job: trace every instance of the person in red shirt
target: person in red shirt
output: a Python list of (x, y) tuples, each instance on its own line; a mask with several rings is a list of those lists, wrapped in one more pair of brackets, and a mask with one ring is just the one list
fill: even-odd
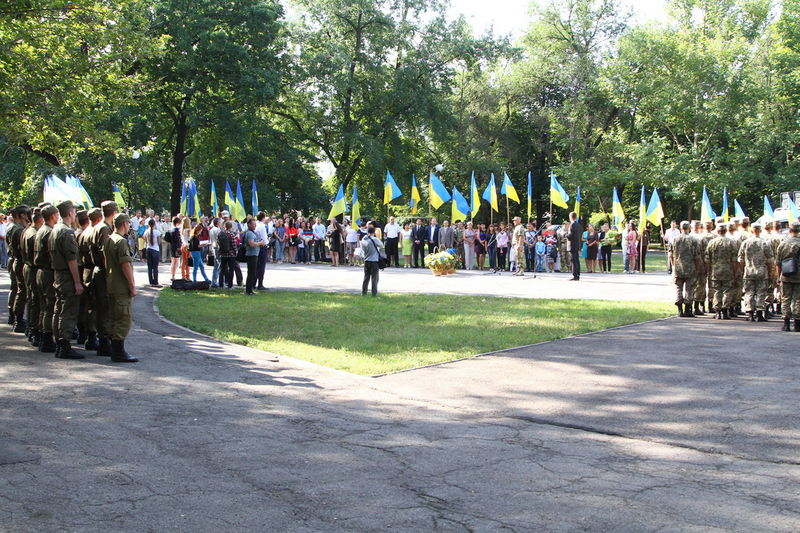
[(288, 225), (286, 231), (286, 245), (288, 253), (288, 259), (291, 264), (295, 264), (296, 262), (297, 247), (299, 243), (299, 231), (295, 224), (294, 220), (290, 218), (288, 221)]

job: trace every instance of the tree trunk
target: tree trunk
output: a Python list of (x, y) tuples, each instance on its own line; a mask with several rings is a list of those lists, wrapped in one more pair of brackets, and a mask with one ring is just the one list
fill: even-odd
[(185, 108), (182, 108), (178, 113), (175, 123), (175, 145), (173, 153), (172, 184), (170, 202), (170, 209), (173, 216), (179, 212), (180, 208), (180, 201), (182, 193), (183, 171), (183, 167), (187, 154), (185, 149), (188, 136), (188, 126)]

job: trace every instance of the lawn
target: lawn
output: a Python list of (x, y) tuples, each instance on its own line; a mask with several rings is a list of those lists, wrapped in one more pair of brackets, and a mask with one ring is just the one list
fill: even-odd
[(350, 294), (280, 291), (268, 291), (249, 298), (239, 291), (178, 292), (167, 289), (160, 294), (158, 306), (163, 316), (185, 327), (228, 341), (363, 375), (381, 374), (470, 356), (486, 352), (544, 341), (672, 315), (673, 305), (654, 302), (619, 302), (580, 300), (544, 300), (443, 295), (383, 294), (376, 298)]

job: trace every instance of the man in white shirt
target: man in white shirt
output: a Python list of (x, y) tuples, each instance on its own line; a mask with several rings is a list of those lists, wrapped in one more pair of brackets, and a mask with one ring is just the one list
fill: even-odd
[(390, 216), (387, 224), (385, 225), (383, 234), (386, 241), (386, 246), (385, 244), (388, 266), (392, 266), (399, 267), (399, 252), (398, 248), (399, 242), (399, 235), (402, 228), (395, 221), (395, 216)]
[(428, 245), (428, 254), (433, 254), (438, 247), (438, 243), (439, 227), (435, 217), (430, 220), (430, 225), (426, 227), (426, 241)]
[(259, 248), (257, 267), (256, 290), (267, 290), (264, 286), (263, 282), (267, 263), (270, 252), (269, 249), (268, 226), (263, 222), (267, 218), (265, 213), (260, 211), (256, 216), (256, 227), (254, 231), (257, 240), (265, 244)]
[(157, 229), (161, 232), (162, 238), (161, 257), (161, 261), (167, 263), (171, 262), (171, 254), (170, 250), (171, 244), (163, 237), (172, 230), (172, 225), (169, 221), (169, 217), (166, 216), (159, 220), (157, 215)]
[[(681, 230), (677, 228), (678, 226), (677, 222), (673, 220), (671, 223), (671, 227), (662, 233), (662, 238), (668, 247), (673, 243), (674, 238), (681, 234)], [(668, 265), (668, 273), (671, 274), (672, 272), (672, 264), (671, 259)]]
[(219, 275), (221, 267), (221, 259), (219, 255), (218, 236), (221, 231), (221, 219), (217, 217), (214, 217), (211, 222), (211, 226), (209, 230), (209, 249), (214, 259), (214, 265), (212, 275), (212, 287), (219, 287)]
[(325, 248), (325, 241), (327, 237), (327, 228), (321, 221), (320, 217), (315, 217), (315, 223), (312, 227), (314, 250), (314, 255), (315, 261), (323, 261), (326, 259)]

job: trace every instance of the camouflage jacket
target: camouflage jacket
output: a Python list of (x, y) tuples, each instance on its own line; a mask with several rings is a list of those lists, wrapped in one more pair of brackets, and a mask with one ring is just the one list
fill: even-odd
[(752, 236), (745, 240), (742, 244), (739, 250), (738, 257), (739, 262), (744, 264), (744, 278), (754, 280), (764, 280), (768, 279), (774, 260), (771, 244), (760, 237)]
[(705, 254), (705, 260), (710, 269), (710, 278), (713, 280), (730, 280), (734, 279), (735, 269), (733, 264), (737, 261), (738, 249), (739, 249), (738, 242), (728, 238), (716, 238), (709, 241)]
[[(790, 236), (781, 242), (780, 246), (778, 248), (777, 261), (780, 265), (780, 262), (786, 259), (794, 257), (798, 257), (798, 253), (800, 253), (800, 237), (794, 237)], [(791, 276), (781, 275), (781, 281), (792, 283), (800, 283), (800, 273), (797, 273)]]
[(689, 234), (682, 233), (673, 239), (669, 246), (669, 255), (673, 265), (673, 276), (677, 278), (693, 277), (697, 275), (697, 270), (696, 265), (702, 261), (700, 244), (698, 239)]

